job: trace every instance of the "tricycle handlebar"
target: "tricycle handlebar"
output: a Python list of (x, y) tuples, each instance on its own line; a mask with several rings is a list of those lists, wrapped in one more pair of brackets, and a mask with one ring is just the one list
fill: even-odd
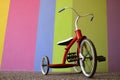
[(77, 16), (76, 20), (75, 21), (75, 26), (77, 31), (78, 27), (78, 22), (79, 18), (88, 16), (92, 16), (91, 17), (90, 21), (92, 21), (94, 17), (94, 15), (89, 13), (84, 15), (79, 15), (77, 11), (73, 8), (69, 7), (65, 7), (63, 8), (58, 11), (59, 13), (67, 9), (71, 9)]

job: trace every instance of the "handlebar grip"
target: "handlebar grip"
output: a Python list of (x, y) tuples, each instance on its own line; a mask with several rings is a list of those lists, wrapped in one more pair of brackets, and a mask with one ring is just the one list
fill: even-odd
[(92, 16), (90, 21), (93, 21), (94, 17), (95, 16)]
[(62, 9), (57, 12), (59, 13), (65, 10), (65, 8), (62, 8)]

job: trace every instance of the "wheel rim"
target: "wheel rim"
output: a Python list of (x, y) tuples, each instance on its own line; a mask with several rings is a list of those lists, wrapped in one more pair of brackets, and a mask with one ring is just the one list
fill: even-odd
[(49, 65), (49, 61), (47, 56), (45, 56), (42, 58), (41, 69), (41, 70), (44, 76), (45, 75), (47, 74), (49, 70), (49, 66), (47, 65)]
[(85, 39), (81, 44), (81, 49), (80, 50), (82, 54), (80, 55), (82, 55), (82, 59), (80, 61), (81, 68), (84, 75), (88, 77), (91, 77), (94, 73), (96, 69), (96, 53), (93, 46), (89, 40)]

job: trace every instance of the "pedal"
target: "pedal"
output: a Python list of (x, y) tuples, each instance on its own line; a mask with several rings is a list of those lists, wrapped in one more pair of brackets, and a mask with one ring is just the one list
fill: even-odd
[(78, 61), (79, 57), (78, 57), (76, 52), (70, 52), (72, 53), (68, 53), (67, 56), (67, 61), (70, 62)]
[(106, 61), (106, 58), (103, 56), (97, 56), (97, 60), (100, 62)]

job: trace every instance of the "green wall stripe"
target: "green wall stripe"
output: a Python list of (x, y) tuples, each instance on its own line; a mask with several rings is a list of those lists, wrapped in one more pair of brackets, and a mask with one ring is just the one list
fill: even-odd
[[(64, 11), (60, 13), (58, 13), (59, 9), (60, 9), (67, 6), (71, 6), (72, 8), (72, 1), (70, 0), (71, 1), (63, 0), (56, 0), (56, 11), (55, 15), (56, 13), (55, 17), (55, 21), (54, 36), (54, 43), (53, 58), (53, 63), (56, 63), (54, 64), (58, 63), (58, 64), (62, 63), (62, 59), (64, 52), (64, 48), (66, 47), (59, 46), (58, 47), (57, 42), (65, 39), (71, 37), (72, 31), (71, 33), (72, 28), (71, 24), (72, 26), (72, 15), (71, 11), (67, 10)], [(61, 71), (69, 71), (69, 69), (53, 69), (53, 71), (58, 71), (56, 72)]]
[[(106, 0), (102, 0), (98, 1), (94, 0), (90, 1), (86, 0), (77, 0), (71, 1), (59, 0), (61, 1), (56, 1), (55, 25), (54, 38), (54, 42), (53, 59), (53, 63), (62, 63), (62, 59), (64, 50), (65, 47), (58, 46), (56, 43), (61, 40), (65, 39), (74, 35), (74, 26), (73, 21), (74, 23), (75, 16), (71, 11), (67, 10), (58, 15), (57, 11), (61, 8), (65, 6), (70, 6), (77, 10), (79, 14), (93, 13), (95, 17), (93, 22), (91, 24), (89, 20), (90, 19), (89, 17), (83, 18), (79, 21), (79, 27), (84, 35), (85, 35), (90, 39), (92, 40), (96, 47), (97, 53), (98, 55), (102, 55), (106, 57), (106, 62), (98, 63), (97, 70), (99, 72), (107, 72), (108, 70), (108, 51), (107, 46), (108, 48), (107, 36), (107, 30), (106, 7)], [(74, 71), (70, 68), (68, 69), (53, 69), (53, 71), (61, 71), (63, 72), (68, 71)], [(76, 46), (72, 46), (74, 47), (70, 50), (72, 51), (76, 51)]]
[(108, 70), (108, 47), (107, 32), (107, 20), (106, 15), (107, 17), (106, 12), (106, 0), (89, 0), (91, 1), (87, 0), (77, 0), (73, 2), (73, 6), (79, 13), (80, 14), (92, 13), (94, 14), (94, 18), (93, 22), (91, 22), (89, 21), (90, 17), (82, 18), (81, 19), (79, 22), (79, 25), (81, 26), (79, 26), (83, 34), (84, 35), (85, 35), (90, 39), (91, 39), (95, 46), (97, 51), (97, 55), (102, 55), (106, 57), (106, 61), (101, 63), (98, 62), (97, 71), (100, 72), (107, 72)]

